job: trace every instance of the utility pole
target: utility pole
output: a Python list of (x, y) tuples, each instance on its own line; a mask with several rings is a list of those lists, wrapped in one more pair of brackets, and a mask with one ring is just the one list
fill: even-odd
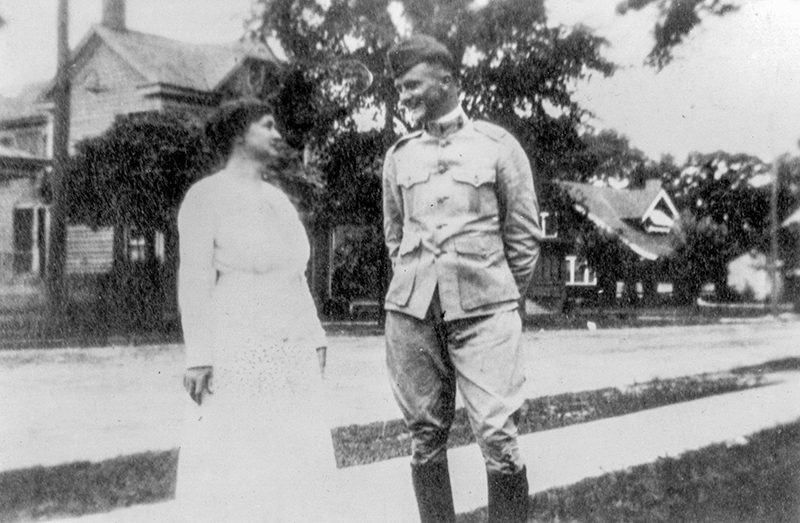
[(49, 243), (46, 276), (47, 297), (52, 320), (60, 318), (63, 311), (64, 299), (64, 271), (66, 248), (66, 231), (64, 197), (64, 184), (69, 158), (70, 88), (69, 68), (70, 56), (68, 37), (68, 0), (59, 0), (57, 19), (57, 70), (53, 98), (54, 102), (53, 139), (53, 163), (48, 182), (51, 195)]
[(772, 316), (777, 316), (779, 312), (779, 267), (780, 263), (779, 259), (778, 238), (779, 227), (778, 204), (778, 199), (781, 180), (781, 173), (783, 166), (783, 158), (778, 158), (773, 163), (773, 181), (771, 189), (770, 206), (770, 255), (769, 266), (771, 286), (770, 304)]

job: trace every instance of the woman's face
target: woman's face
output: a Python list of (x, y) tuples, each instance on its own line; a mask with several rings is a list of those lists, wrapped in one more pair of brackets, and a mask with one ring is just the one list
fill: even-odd
[(280, 155), (283, 144), (283, 139), (278, 129), (273, 115), (266, 114), (259, 119), (251, 123), (245, 132), (243, 139), (243, 147), (249, 152), (258, 157), (269, 158)]

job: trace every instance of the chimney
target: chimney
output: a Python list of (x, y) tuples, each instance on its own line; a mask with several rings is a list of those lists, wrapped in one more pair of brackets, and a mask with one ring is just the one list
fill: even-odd
[(103, 6), (102, 25), (110, 29), (121, 31), (125, 31), (125, 0), (103, 0)]

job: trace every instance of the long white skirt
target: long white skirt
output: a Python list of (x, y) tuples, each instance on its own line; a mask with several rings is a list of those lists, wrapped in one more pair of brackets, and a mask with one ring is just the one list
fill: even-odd
[(184, 521), (221, 523), (314, 522), (332, 521), (330, 512), (336, 467), (330, 427), (325, 418), (324, 394), (314, 347), (295, 345), (303, 326), (291, 326), (291, 307), (274, 305), (275, 297), (263, 295), (249, 278), (228, 278), (219, 284), (215, 292), (218, 320), (215, 330), (218, 349), (214, 362), (212, 392), (199, 407), (187, 397), (187, 412), (179, 458), (176, 498), (181, 517)]

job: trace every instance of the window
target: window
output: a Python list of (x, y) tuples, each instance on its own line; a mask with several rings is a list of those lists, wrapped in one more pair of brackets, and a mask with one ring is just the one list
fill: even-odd
[(26, 274), (33, 273), (44, 274), (45, 263), (47, 209), (40, 207), (20, 207), (13, 210), (13, 269), (15, 274)]
[(567, 264), (567, 272), (568, 276), (567, 285), (582, 286), (592, 286), (597, 284), (597, 280), (595, 272), (588, 264), (587, 260), (579, 259), (577, 256), (572, 255), (565, 257)]
[(137, 262), (143, 262), (147, 260), (147, 243), (145, 235), (134, 229), (130, 229), (127, 244), (127, 252), (129, 261), (136, 263)]
[(142, 263), (150, 261), (154, 261), (163, 262), (165, 258), (165, 238), (163, 233), (159, 231), (144, 231), (135, 227), (133, 227), (127, 230), (127, 257), (130, 262), (137, 263)]
[(557, 215), (553, 213), (546, 211), (542, 211), (540, 214), (540, 226), (544, 237), (548, 237), (553, 238), (558, 237), (558, 232)]

